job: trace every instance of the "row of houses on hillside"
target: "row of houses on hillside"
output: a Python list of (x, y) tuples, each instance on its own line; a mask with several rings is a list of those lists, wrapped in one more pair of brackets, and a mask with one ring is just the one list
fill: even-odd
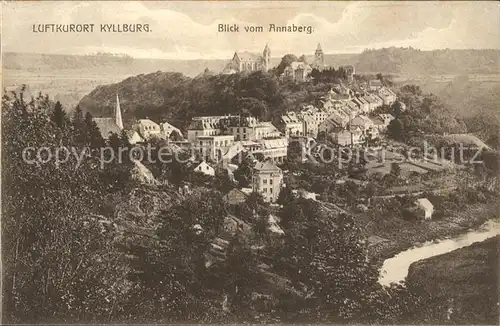
[(270, 122), (266, 121), (260, 121), (254, 117), (250, 116), (230, 115), (223, 116), (203, 116), (193, 117), (187, 131), (187, 141), (178, 144), (180, 145), (194, 149), (200, 153), (203, 159), (217, 162), (223, 160), (229, 161), (240, 152), (248, 152), (255, 155), (258, 154), (264, 159), (270, 159), (279, 163), (282, 162), (287, 155), (288, 139), (279, 129)]

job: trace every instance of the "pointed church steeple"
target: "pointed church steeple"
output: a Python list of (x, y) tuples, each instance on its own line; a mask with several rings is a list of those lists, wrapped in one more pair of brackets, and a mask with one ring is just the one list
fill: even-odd
[(268, 44), (269, 43), (266, 43), (264, 51), (263, 50), (264, 55), (269, 54), (269, 56), (271, 52), (269, 47)]
[(320, 44), (319, 42), (317, 48), (315, 52), (314, 62), (312, 66), (317, 69), (319, 70), (323, 70), (325, 65), (324, 64), (324, 55)]
[(116, 100), (115, 117), (116, 121), (115, 119), (116, 124), (120, 129), (121, 130), (124, 128), (123, 125), (121, 110), (120, 105), (118, 93), (116, 95)]
[(263, 51), (263, 55), (265, 68), (265, 71), (268, 71), (270, 68), (270, 63), (271, 51), (267, 43)]

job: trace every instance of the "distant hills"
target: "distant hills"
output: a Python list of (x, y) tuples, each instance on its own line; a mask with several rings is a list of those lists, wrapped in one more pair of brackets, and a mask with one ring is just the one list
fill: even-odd
[(467, 74), (471, 73), (476, 74), (498, 73), (500, 70), (500, 50), (452, 50), (448, 49), (429, 51), (422, 51), (412, 48), (397, 48), (393, 47), (374, 50), (366, 50), (356, 57), (356, 70), (362, 72), (373, 72), (394, 73), (407, 76), (416, 75), (441, 75)]
[[(348, 64), (355, 65), (357, 73), (375, 73), (379, 72), (404, 75), (462, 74), (469, 73), (482, 74), (500, 72), (500, 50), (446, 50), (423, 51), (411, 48), (397, 48), (393, 47), (373, 50), (367, 50), (357, 54), (325, 54), (325, 64), (336, 67)], [(94, 73), (105, 74), (134, 75), (159, 71), (168, 71), (179, 72), (192, 77), (196, 76), (207, 68), (216, 73), (221, 71), (231, 57), (229, 53), (227, 58), (212, 60), (201, 59), (197, 60), (141, 59), (124, 56), (81, 55), (65, 55), (14, 53), (6, 52), (3, 58), (4, 69), (21, 70), (36, 72), (41, 72), (67, 70), (84, 70)], [(271, 65), (276, 66), (280, 61), (281, 57), (274, 57)], [(313, 61), (313, 55), (306, 55), (309, 62)], [(293, 53), (300, 56), (302, 53)]]
[[(18, 90), (22, 84), (28, 84), (28, 94), (36, 95), (40, 91), (61, 102), (69, 112), (79, 103), (98, 117), (111, 114), (117, 90), (121, 95), (126, 118), (144, 116), (173, 119), (180, 124), (187, 118), (186, 112), (198, 112), (202, 106), (208, 108), (206, 113), (217, 113), (216, 105), (227, 107), (244, 104), (230, 101), (219, 103), (218, 97), (227, 98), (229, 90), (236, 92), (235, 98), (255, 97), (252, 90), (241, 79), (217, 76), (231, 57), (215, 60), (180, 60), (140, 59), (117, 55), (57, 55), (14, 53), (3, 53), (3, 83), (7, 90)], [(499, 120), (498, 102), (500, 98), (500, 50), (446, 50), (422, 51), (411, 48), (386, 48), (375, 50), (369, 50), (356, 54), (325, 54), (325, 64), (335, 66), (353, 64), (358, 74), (372, 74), (380, 72), (402, 77), (397, 79), (397, 83), (413, 83), (441, 97), (462, 116), (472, 116), (481, 112), (484, 117), (474, 130), (490, 130)], [(284, 93), (284, 99), (268, 98), (257, 104), (265, 114), (274, 108), (284, 109), (297, 104), (302, 99), (312, 98), (316, 90), (303, 90)], [(217, 82), (228, 83), (230, 90), (221, 89)], [(272, 66), (277, 66), (282, 58), (276, 57), (271, 60)], [(309, 63), (313, 61), (313, 55), (306, 56)], [(254, 102), (243, 106), (255, 106)], [(299, 57), (302, 53), (293, 53)]]

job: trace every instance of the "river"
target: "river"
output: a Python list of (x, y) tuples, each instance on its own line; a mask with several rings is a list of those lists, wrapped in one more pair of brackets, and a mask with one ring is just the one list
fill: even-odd
[(383, 285), (389, 285), (393, 282), (397, 283), (404, 280), (407, 276), (409, 267), (412, 263), (420, 260), (447, 253), (460, 248), (466, 247), (476, 242), (480, 242), (499, 234), (500, 226), (498, 221), (490, 220), (477, 229), (453, 238), (436, 241), (429, 241), (420, 246), (403, 251), (391, 258), (385, 260), (381, 269), (379, 277), (379, 283)]

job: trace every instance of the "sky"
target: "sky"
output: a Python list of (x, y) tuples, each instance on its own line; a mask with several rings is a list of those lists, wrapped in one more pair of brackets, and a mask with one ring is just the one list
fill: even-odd
[[(229, 59), (235, 51), (262, 52), (265, 44), (269, 44), (273, 56), (278, 57), (288, 53), (312, 55), (319, 42), (325, 53), (351, 53), (360, 52), (367, 48), (398, 47), (414, 47), (422, 50), (443, 49), (500, 49), (500, 2), (495, 1), (479, 2), (468, 1), (422, 2), (375, 2), (325, 2), (263, 2), (259, 1), (233, 2), (134, 2), (118, 1), (88, 2), (44, 1), (33, 2), (24, 1), (20, 2), (3, 2), (2, 37), (2, 50), (8, 52), (48, 53), (55, 54), (86, 54), (99, 52), (123, 53), (140, 58), (193, 59)], [(52, 24), (60, 24), (150, 24), (150, 33), (60, 33), (32, 33), (33, 24)], [(309, 25), (313, 27), (313, 33), (288, 33), (268, 32), (269, 24), (282, 25)], [(237, 24), (241, 27), (238, 33), (218, 33), (218, 24)], [(264, 27), (264, 33), (246, 33), (242, 27), (260, 25)]]

